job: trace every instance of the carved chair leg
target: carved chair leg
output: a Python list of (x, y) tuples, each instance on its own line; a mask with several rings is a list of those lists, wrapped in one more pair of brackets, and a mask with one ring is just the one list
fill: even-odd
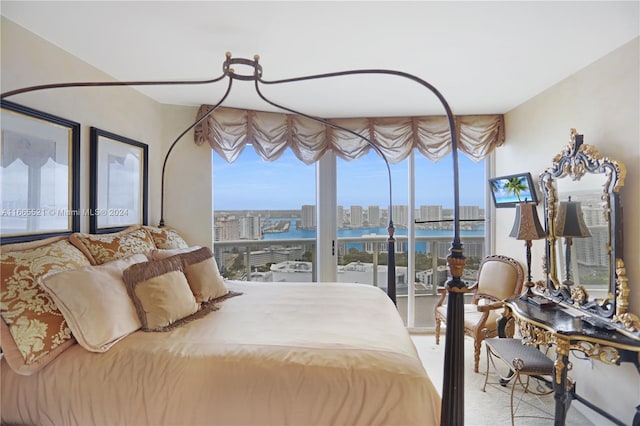
[(436, 344), (439, 344), (440, 336), (441, 321), (436, 315), (435, 324), (435, 334)]
[(476, 336), (474, 340), (474, 372), (477, 373), (479, 372), (479, 368), (480, 352), (481, 348), (482, 340), (483, 339), (478, 336)]

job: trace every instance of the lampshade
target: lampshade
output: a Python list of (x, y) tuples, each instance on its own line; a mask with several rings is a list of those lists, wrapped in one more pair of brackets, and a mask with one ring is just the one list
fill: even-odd
[(526, 240), (530, 241), (545, 238), (546, 234), (539, 221), (535, 203), (520, 203), (516, 205), (516, 216), (514, 224), (509, 236), (521, 240)]
[(559, 205), (555, 228), (557, 236), (572, 237), (591, 237), (591, 234), (588, 228), (585, 224), (580, 202), (571, 201), (571, 197), (569, 195), (568, 201), (559, 203)]

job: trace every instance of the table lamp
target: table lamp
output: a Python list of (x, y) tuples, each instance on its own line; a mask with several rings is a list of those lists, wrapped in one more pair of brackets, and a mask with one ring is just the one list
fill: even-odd
[(514, 224), (509, 236), (521, 240), (525, 240), (526, 252), (527, 276), (527, 280), (524, 285), (527, 288), (526, 293), (520, 297), (524, 299), (534, 296), (532, 289), (534, 285), (531, 279), (531, 250), (532, 240), (545, 238), (546, 234), (539, 221), (535, 203), (530, 203), (525, 200), (525, 202), (516, 204), (516, 215)]
[(570, 287), (574, 283), (571, 279), (571, 248), (573, 238), (578, 238), (591, 237), (591, 233), (585, 223), (580, 202), (571, 201), (571, 196), (569, 196), (568, 201), (560, 202), (555, 226), (556, 236), (565, 238), (565, 268), (566, 272), (563, 284)]

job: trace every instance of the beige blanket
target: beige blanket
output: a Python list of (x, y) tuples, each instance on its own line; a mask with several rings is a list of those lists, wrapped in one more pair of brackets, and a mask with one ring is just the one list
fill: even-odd
[(170, 332), (137, 332), (125, 338), (104, 354), (90, 353), (77, 344), (67, 350), (48, 366), (33, 376), (19, 376), (13, 373), (3, 359), (1, 365), (1, 414), (3, 423), (24, 423), (50, 425), (82, 424), (175, 425), (412, 425), (436, 425), (440, 420), (440, 398), (421, 364), (413, 344), (393, 304), (380, 289), (362, 284), (306, 283), (264, 283), (228, 282), (229, 288), (245, 294), (221, 302), (221, 309)]

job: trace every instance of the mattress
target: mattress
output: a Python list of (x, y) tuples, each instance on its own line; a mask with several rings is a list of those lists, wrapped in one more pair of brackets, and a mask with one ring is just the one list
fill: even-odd
[(65, 351), (42, 370), (30, 377), (14, 374), (3, 358), (1, 364), (1, 415), (3, 423), (58, 425), (82, 424), (179, 425), (436, 425), (440, 418), (440, 398), (421, 362), (411, 339), (393, 303), (380, 289), (364, 284), (327, 283), (267, 283), (227, 281), (228, 289), (244, 293), (220, 303), (220, 309), (168, 332), (134, 332), (103, 353), (90, 353), (77, 344)]

